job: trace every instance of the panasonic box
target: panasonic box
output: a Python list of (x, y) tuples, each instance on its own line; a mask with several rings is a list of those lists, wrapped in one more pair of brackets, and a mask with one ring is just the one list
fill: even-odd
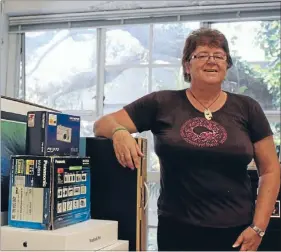
[(90, 173), (89, 158), (69, 157), (59, 157), (29, 156), (11, 156), (11, 170), (8, 217), (8, 225), (14, 227), (51, 230), (67, 226), (90, 219)]
[(78, 155), (79, 151), (80, 125), (80, 117), (59, 113), (50, 112), (44, 111), (30, 111), (27, 115), (27, 119), (26, 152), (27, 155), (41, 155), (45, 156), (49, 155), (58, 156), (62, 155), (67, 156), (74, 156)]

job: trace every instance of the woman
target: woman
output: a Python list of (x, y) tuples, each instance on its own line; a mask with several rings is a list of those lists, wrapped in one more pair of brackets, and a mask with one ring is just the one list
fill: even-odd
[[(96, 136), (102, 136), (112, 138), (117, 160), (125, 167), (133, 168), (139, 166), (139, 157), (143, 156), (131, 133), (151, 130), (155, 139), (155, 151), (159, 158), (161, 169), (161, 189), (158, 201), (158, 247), (159, 251), (178, 250), (211, 250), (216, 251), (223, 250), (227, 251), (232, 250), (257, 250), (268, 225), (270, 218), (280, 186), (280, 170), (270, 126), (259, 104), (254, 100), (246, 96), (226, 92), (222, 90), (222, 83), (232, 62), (226, 37), (218, 31), (210, 29), (200, 29), (190, 34), (186, 41), (183, 53), (182, 63), (185, 80), (191, 83), (190, 88), (185, 90), (154, 92), (139, 99), (126, 106), (122, 110), (103, 117), (95, 123), (94, 130)], [(259, 170), (260, 180), (260, 186), (255, 211), (252, 202), (251, 186), (247, 171), (247, 166), (254, 157)]]

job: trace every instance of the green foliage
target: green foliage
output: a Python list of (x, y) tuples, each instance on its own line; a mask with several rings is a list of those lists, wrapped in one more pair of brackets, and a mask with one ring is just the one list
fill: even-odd
[[(226, 80), (228, 85), (227, 88), (233, 92), (247, 95), (259, 101), (262, 106), (265, 110), (280, 110), (280, 81), (280, 73), (281, 69), (280, 60), (280, 20), (275, 21), (259, 22), (259, 27), (255, 30), (256, 35), (255, 40), (256, 42), (254, 46), (258, 47), (264, 51), (266, 62), (254, 64), (243, 60), (242, 58), (238, 56), (236, 51), (232, 51), (234, 65), (229, 72)], [(275, 143), (280, 145), (280, 122), (278, 123), (271, 123), (271, 126), (274, 133)], [(234, 46), (237, 42), (238, 36), (234, 36), (230, 39), (230, 43)]]
[[(269, 92), (273, 95), (274, 99), (274, 104), (276, 109), (280, 110), (280, 104), (281, 100), (280, 96), (281, 92), (281, 63), (280, 32), (281, 27), (280, 26), (280, 20), (274, 20), (276, 21), (261, 22), (261, 26), (257, 34), (256, 40), (259, 47), (264, 50), (266, 59), (269, 63), (266, 68), (260, 68), (259, 71), (268, 85)], [(275, 140), (276, 144), (280, 144), (280, 122), (273, 125), (273, 130), (275, 134)]]
[(272, 102), (273, 98), (269, 91), (267, 87), (267, 83), (265, 82), (264, 78), (259, 71), (257, 71), (255, 66), (244, 60), (240, 57), (236, 56), (237, 57), (233, 57), (233, 66), (228, 72), (224, 86), (225, 89), (231, 92), (242, 94), (249, 96), (259, 101), (261, 105), (264, 109), (272, 109)]
[(276, 21), (261, 22), (261, 25), (256, 37), (256, 42), (259, 47), (264, 50), (266, 59), (269, 62), (267, 67), (258, 69), (268, 86), (269, 91), (274, 97), (274, 104), (277, 109), (280, 109), (280, 85), (281, 79), (280, 81), (281, 62), (280, 58), (281, 54), (280, 45), (280, 20), (274, 20)]

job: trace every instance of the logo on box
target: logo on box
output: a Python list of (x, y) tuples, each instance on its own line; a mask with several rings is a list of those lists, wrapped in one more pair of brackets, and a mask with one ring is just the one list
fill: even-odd
[(28, 127), (34, 127), (35, 125), (35, 114), (29, 114), (28, 117)]
[(49, 114), (49, 125), (54, 126), (58, 125), (57, 124), (57, 115), (53, 114)]

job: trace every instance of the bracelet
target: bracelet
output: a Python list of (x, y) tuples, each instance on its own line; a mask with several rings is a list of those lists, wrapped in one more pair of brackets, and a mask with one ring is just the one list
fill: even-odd
[(130, 132), (124, 127), (116, 127), (112, 132), (112, 138), (113, 136), (117, 131), (124, 130)]

